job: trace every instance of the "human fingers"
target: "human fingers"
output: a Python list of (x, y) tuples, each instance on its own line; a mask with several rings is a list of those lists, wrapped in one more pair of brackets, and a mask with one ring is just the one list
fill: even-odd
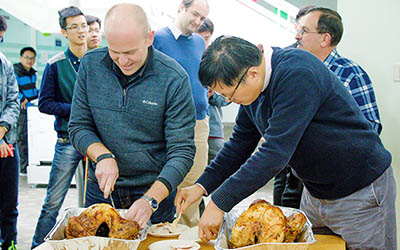
[(152, 214), (152, 211), (147, 202), (148, 201), (146, 201), (142, 199), (139, 199), (133, 203), (130, 209), (131, 210), (132, 208), (131, 216), (130, 214), (132, 220), (137, 221), (141, 228), (144, 228), (146, 225)]
[(114, 183), (113, 177), (112, 179), (109, 175), (108, 177), (107, 175), (105, 185), (103, 193), (104, 193), (104, 198), (107, 199), (109, 195), (112, 190), (114, 184), (113, 181)]
[(100, 190), (104, 192), (105, 185), (106, 183), (106, 179), (104, 175), (100, 170), (101, 169), (96, 168), (95, 175), (97, 179), (99, 186)]
[(201, 228), (199, 224), (198, 237), (204, 242), (208, 242), (209, 240), (208, 241), (207, 236), (204, 231), (202, 227)]
[(0, 145), (0, 157), (2, 158), (6, 158), (7, 156), (7, 148), (8, 148), (6, 144), (7, 143), (4, 143)]
[(174, 202), (178, 213), (182, 213), (185, 211), (182, 211), (182, 203), (185, 199), (185, 198), (181, 190), (181, 188), (178, 188), (177, 194), (176, 195), (175, 202)]
[(11, 148), (7, 146), (6, 149), (6, 158), (9, 154), (11, 157), (14, 157), (14, 153), (12, 149), (11, 151)]

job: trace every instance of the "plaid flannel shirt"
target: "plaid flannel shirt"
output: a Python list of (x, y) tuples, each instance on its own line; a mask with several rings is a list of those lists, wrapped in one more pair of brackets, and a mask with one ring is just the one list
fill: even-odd
[(324, 60), (324, 64), (335, 74), (336, 74), (343, 83), (355, 100), (359, 106), (363, 114), (368, 121), (370, 121), (373, 127), (378, 134), (380, 134), (382, 127), (379, 114), (375, 96), (371, 81), (367, 73), (362, 69), (360, 65), (350, 60), (339, 55), (336, 49), (333, 49), (329, 56)]

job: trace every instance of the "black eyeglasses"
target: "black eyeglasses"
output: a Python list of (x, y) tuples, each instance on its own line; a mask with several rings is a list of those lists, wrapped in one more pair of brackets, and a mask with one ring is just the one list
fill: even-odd
[(322, 33), (318, 31), (316, 32), (309, 31), (302, 29), (297, 29), (296, 32), (301, 36), (303, 36), (305, 34), (322, 34)]
[(239, 86), (243, 81), (245, 77), (247, 74), (247, 73), (251, 66), (247, 68), (241, 77), (236, 86), (231, 96), (229, 97), (227, 97), (221, 94), (224, 98), (230, 101), (232, 101), (232, 99)]

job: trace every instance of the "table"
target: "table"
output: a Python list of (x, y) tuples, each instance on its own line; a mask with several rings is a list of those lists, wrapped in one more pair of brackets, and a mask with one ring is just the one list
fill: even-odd
[[(345, 250), (345, 241), (339, 237), (338, 236), (322, 235), (315, 235), (316, 241), (318, 241), (310, 246), (310, 250)], [(138, 250), (148, 250), (148, 246), (154, 242), (162, 240), (175, 239), (177, 239), (177, 237), (171, 238), (165, 238), (155, 237), (148, 235), (147, 239), (140, 244), (138, 248)], [(213, 244), (211, 243), (200, 243), (201, 247), (201, 250), (213, 250), (214, 248)]]
[[(317, 242), (310, 246), (310, 250), (345, 250), (345, 241), (339, 237), (335, 236), (321, 235), (315, 235)], [(139, 244), (138, 250), (148, 250), (148, 246), (152, 243), (160, 240), (177, 239), (177, 237), (173, 238), (163, 238), (155, 237), (148, 235), (147, 239)], [(50, 244), (46, 242), (34, 249), (36, 250), (53, 250)], [(212, 243), (200, 243), (201, 247), (201, 250), (213, 250), (214, 248)]]

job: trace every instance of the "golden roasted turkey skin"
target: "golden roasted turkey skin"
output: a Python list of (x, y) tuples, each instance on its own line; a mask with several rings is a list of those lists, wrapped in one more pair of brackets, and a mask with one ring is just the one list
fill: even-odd
[(245, 212), (240, 215), (232, 229), (230, 243), (230, 248), (236, 248), (261, 243), (280, 243), (284, 242), (285, 236), (286, 218), (280, 208), (274, 206), (264, 200), (255, 200)]
[(100, 228), (104, 237), (123, 239), (130, 240), (136, 239), (139, 232), (139, 224), (135, 221), (130, 221), (122, 218), (117, 210), (113, 208), (108, 204), (102, 203), (98, 204), (94, 204), (86, 209), (78, 216), (73, 216), (69, 218), (65, 233), (67, 239), (91, 236), (96, 236)]

